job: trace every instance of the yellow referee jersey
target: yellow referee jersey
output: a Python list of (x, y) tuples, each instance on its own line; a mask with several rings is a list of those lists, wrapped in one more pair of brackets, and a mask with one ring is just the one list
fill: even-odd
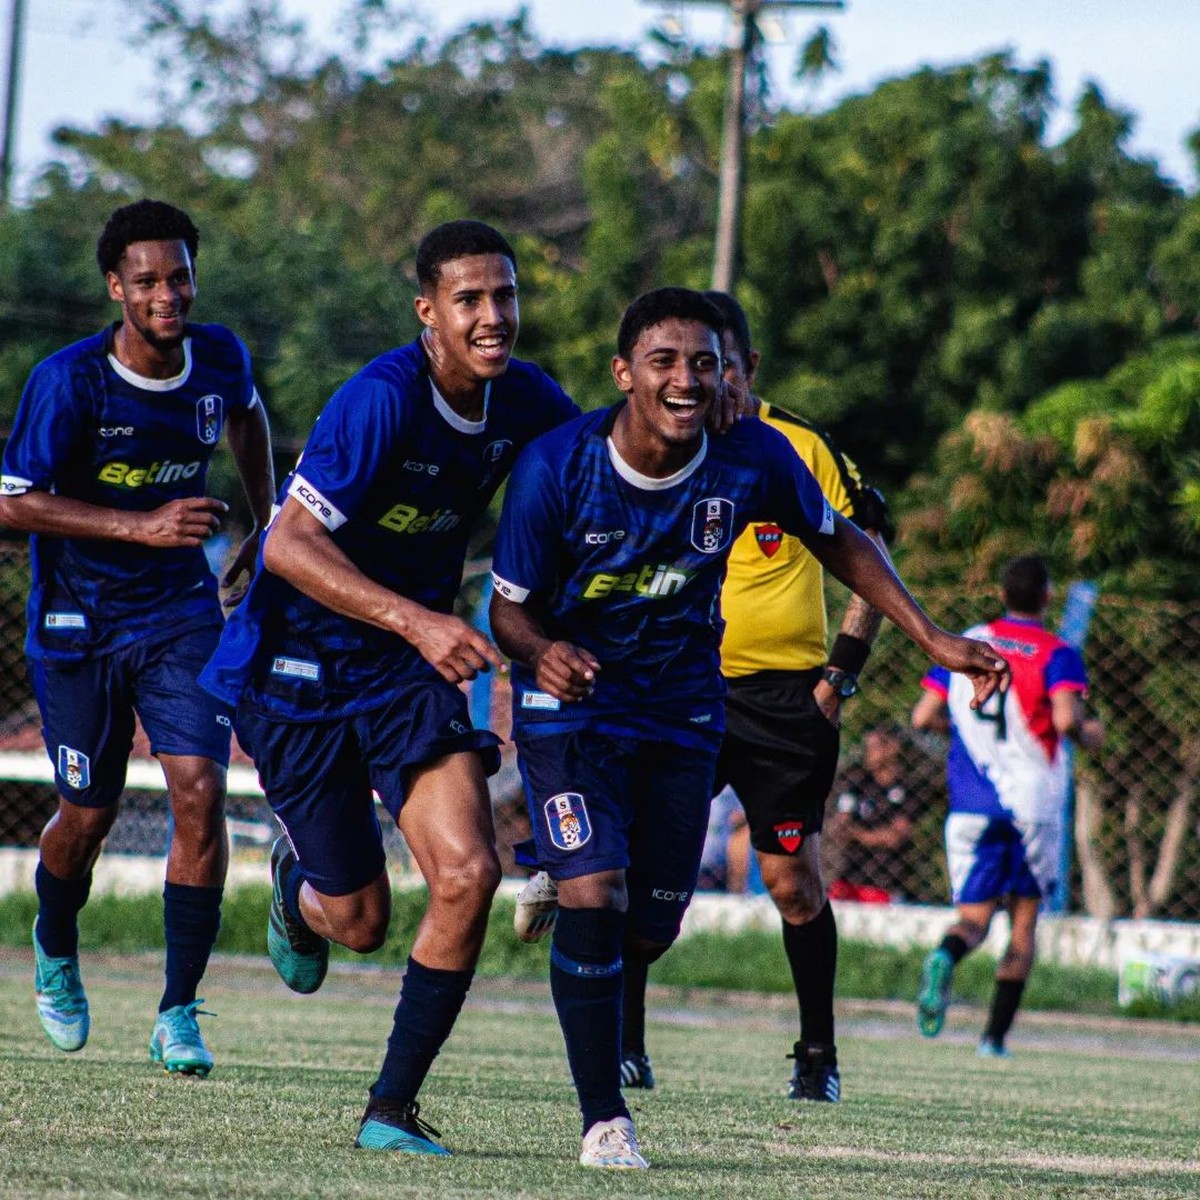
[[(797, 538), (784, 532), (775, 524), (750, 524), (733, 545), (721, 598), (722, 613), (727, 623), (722, 644), (722, 673), (731, 678), (763, 670), (800, 670), (825, 664), (827, 653), (827, 628), (822, 567)], [(847, 517), (853, 517), (852, 494), (862, 482), (855, 467), (831, 446), (824, 433), (797, 416), (775, 406), (765, 406), (760, 418), (781, 432), (810, 469), (833, 508)]]

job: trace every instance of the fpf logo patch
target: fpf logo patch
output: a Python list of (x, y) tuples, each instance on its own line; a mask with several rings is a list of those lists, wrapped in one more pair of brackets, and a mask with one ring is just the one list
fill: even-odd
[(693, 508), (690, 543), (702, 553), (711, 554), (719, 553), (729, 544), (732, 535), (734, 507), (731, 501), (721, 498), (707, 498), (697, 502)]
[(90, 786), (90, 760), (86, 754), (65, 745), (60, 745), (58, 749), (57, 762), (58, 773), (68, 786), (76, 790), (84, 790)]
[(758, 546), (765, 557), (772, 558), (778, 551), (782, 545), (783, 531), (778, 525), (772, 524), (754, 526), (754, 533)]
[(805, 835), (803, 823), (796, 821), (778, 824), (773, 827), (780, 845), (787, 853), (792, 854), (796, 853), (803, 843)]
[(592, 832), (584, 798), (581, 794), (567, 792), (552, 797), (544, 803), (544, 813), (551, 840), (554, 846), (563, 851), (576, 851), (590, 840)]
[(197, 423), (197, 433), (200, 441), (207, 445), (215, 445), (219, 440), (223, 423), (223, 401), (221, 396), (211, 393), (197, 401), (196, 409)]

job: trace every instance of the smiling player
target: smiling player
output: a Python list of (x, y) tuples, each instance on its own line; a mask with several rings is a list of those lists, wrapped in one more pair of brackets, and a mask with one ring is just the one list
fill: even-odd
[(417, 1094), (463, 1003), (482, 944), (490, 903), (500, 878), (486, 777), (498, 768), (497, 736), (472, 728), (460, 683), (503, 661), (486, 637), (452, 614), (471, 531), (525, 444), (578, 412), (561, 388), (535, 365), (511, 358), (519, 328), (515, 252), (497, 231), (477, 221), (454, 221), (431, 230), (417, 250), (419, 339), (376, 358), (334, 394), (317, 420), (299, 464), (283, 485), (281, 506), (264, 542), (261, 567), (201, 682), (235, 706), (238, 737), (254, 758), (267, 797), (286, 832), (271, 854), (274, 890), (267, 944), (280, 975), (294, 991), (313, 992), (324, 979), (331, 940), (364, 954), (383, 944), (390, 916), (390, 886), (372, 789), (399, 827), (429, 887), (429, 903), (412, 948), (383, 1063), (355, 1143), (365, 1149), (447, 1154), (419, 1113)]
[[(97, 257), (111, 298), (121, 305), (121, 321), (39, 363), (29, 379), (4, 456), (0, 523), (31, 532), (33, 575), (26, 651), (61, 800), (41, 837), (36, 882), (39, 905), (34, 935), (38, 1013), (46, 1035), (62, 1051), (82, 1049), (91, 1023), (79, 971), (77, 915), (88, 898), (93, 864), (117, 815), (137, 712), (165, 774), (173, 823), (164, 890), (166, 983), (150, 1044), (150, 1055), (171, 1071), (206, 1076), (214, 1062), (197, 1026), (197, 989), (217, 934), (227, 858), (223, 809), (230, 744), (230, 710), (196, 688), (196, 676), (215, 646), (222, 623), (217, 587), (200, 546), (217, 529), (228, 506), (204, 493), (208, 463), (224, 427), (255, 518), (265, 526), (274, 493), (268, 426), (243, 343), (225, 327), (187, 323), (196, 291), (197, 230), (187, 214), (163, 202), (143, 200), (113, 212), (98, 242)], [(253, 566), (258, 529), (241, 545), (225, 583)]]
[(822, 564), (886, 615), (943, 666), (971, 674), (980, 702), (1005, 678), (1005, 663), (984, 644), (957, 637), (932, 624), (867, 537), (830, 508), (814, 478), (781, 434), (759, 421), (741, 421), (724, 438), (707, 438), (704, 421), (721, 393), (721, 315), (703, 295), (668, 287), (639, 297), (624, 313), (611, 373), (624, 402), (578, 419), (536, 441), (519, 460), (506, 496), (495, 553), (491, 623), (498, 646), (512, 657), (514, 727), (540, 866), (558, 883), (559, 911), (552, 939), (551, 986), (582, 1115), (581, 1165), (603, 1168), (646, 1167), (620, 1087), (620, 1009), (623, 940), (652, 961), (675, 940), (697, 876), (724, 717), (718, 594), (733, 541), (750, 520), (769, 518), (802, 539)]

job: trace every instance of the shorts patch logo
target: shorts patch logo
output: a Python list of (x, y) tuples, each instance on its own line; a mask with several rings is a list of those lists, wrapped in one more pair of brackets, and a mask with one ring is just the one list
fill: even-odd
[(766, 524), (753, 527), (758, 546), (765, 557), (772, 558), (778, 551), (782, 545), (783, 532), (781, 528), (774, 524)]
[(803, 843), (804, 839), (804, 827), (802, 822), (786, 822), (773, 827), (780, 844), (787, 853), (792, 854), (796, 853)]
[(215, 445), (219, 440), (223, 423), (223, 401), (221, 396), (211, 393), (197, 401), (196, 409), (198, 438), (206, 445)]
[(521, 694), (521, 709), (532, 710), (559, 711), (561, 707), (561, 701), (548, 693), (537, 691), (526, 691)]
[(731, 541), (733, 528), (734, 506), (728, 499), (710, 497), (696, 502), (693, 509), (690, 540), (692, 545), (702, 553), (713, 554), (721, 552)]
[(565, 851), (577, 851), (590, 840), (592, 832), (584, 798), (581, 794), (567, 792), (552, 797), (544, 803), (544, 810), (551, 841), (556, 848)]
[(84, 613), (66, 612), (50, 612), (45, 615), (44, 624), (47, 629), (86, 629), (87, 625)]
[(284, 656), (277, 656), (272, 659), (272, 664), (270, 670), (272, 674), (287, 677), (292, 677), (315, 682), (321, 681), (321, 669), (319, 663), (291, 658)]
[(84, 790), (90, 786), (90, 761), (87, 755), (65, 745), (58, 745), (57, 768), (59, 775), (71, 789)]

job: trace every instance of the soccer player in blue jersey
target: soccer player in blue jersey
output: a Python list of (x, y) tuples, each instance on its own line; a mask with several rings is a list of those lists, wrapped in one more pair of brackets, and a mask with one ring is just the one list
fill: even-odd
[(114, 211), (98, 240), (97, 260), (122, 317), (108, 329), (57, 352), (34, 368), (22, 397), (0, 477), (0, 523), (31, 533), (33, 583), (27, 609), (29, 669), (60, 794), (59, 808), (42, 832), (36, 877), (38, 913), (33, 935), (38, 1013), (50, 1042), (66, 1052), (82, 1049), (89, 1034), (89, 1010), (79, 971), (77, 916), (88, 898), (94, 862), (116, 817), (138, 714), (165, 774), (173, 823), (164, 890), (166, 981), (150, 1043), (150, 1056), (170, 1071), (206, 1076), (214, 1063), (197, 1024), (197, 990), (217, 934), (227, 859), (224, 818), (225, 776), (230, 754), (231, 710), (195, 687), (198, 674), (215, 646), (222, 626), (218, 589), (202, 549), (228, 508), (206, 493), (207, 466), (224, 428), (257, 525), (233, 559), (226, 585), (250, 568), (275, 495), (268, 426), (244, 344), (225, 327), (187, 322), (196, 292), (197, 229), (185, 212), (161, 201), (143, 200)]
[(355, 1142), (362, 1148), (430, 1154), (448, 1153), (419, 1115), (418, 1092), (469, 991), (499, 873), (486, 777), (498, 768), (497, 736), (472, 728), (460, 683), (504, 661), (487, 638), (452, 613), (471, 531), (525, 444), (578, 413), (564, 391), (538, 367), (511, 357), (519, 326), (516, 255), (498, 231), (478, 221), (454, 221), (433, 229), (417, 247), (418, 310), (421, 337), (372, 361), (337, 391), (320, 414), (296, 469), (286, 480), (247, 599), (233, 616), (201, 682), (236, 707), (238, 737), (254, 758), (266, 795), (286, 832), (271, 854), (274, 894), (267, 943), (277, 970), (294, 991), (313, 992), (325, 976), (330, 940), (366, 954), (383, 944), (390, 916), (390, 886), (372, 790), (401, 831), (429, 888), (429, 903), (411, 951), (387, 1049)]
[(1006, 680), (1006, 663), (984, 644), (951, 635), (930, 622), (868, 537), (830, 507), (808, 469), (779, 432), (758, 421), (741, 421), (724, 437), (708, 439), (703, 425), (722, 388), (721, 315), (700, 293), (670, 287), (642, 295), (624, 313), (611, 373), (625, 401), (573, 421), (535, 442), (519, 460), (507, 492), (495, 552), (492, 627), (497, 643), (513, 660), (514, 727), (540, 864), (558, 884), (560, 907), (551, 942), (551, 986), (583, 1118), (580, 1164), (603, 1168), (646, 1167), (620, 1087), (622, 943), (652, 960), (674, 941), (697, 877), (723, 720), (718, 594), (732, 542), (749, 521), (768, 517), (803, 540), (824, 567), (892, 619), (938, 663), (971, 676), (979, 703)]

